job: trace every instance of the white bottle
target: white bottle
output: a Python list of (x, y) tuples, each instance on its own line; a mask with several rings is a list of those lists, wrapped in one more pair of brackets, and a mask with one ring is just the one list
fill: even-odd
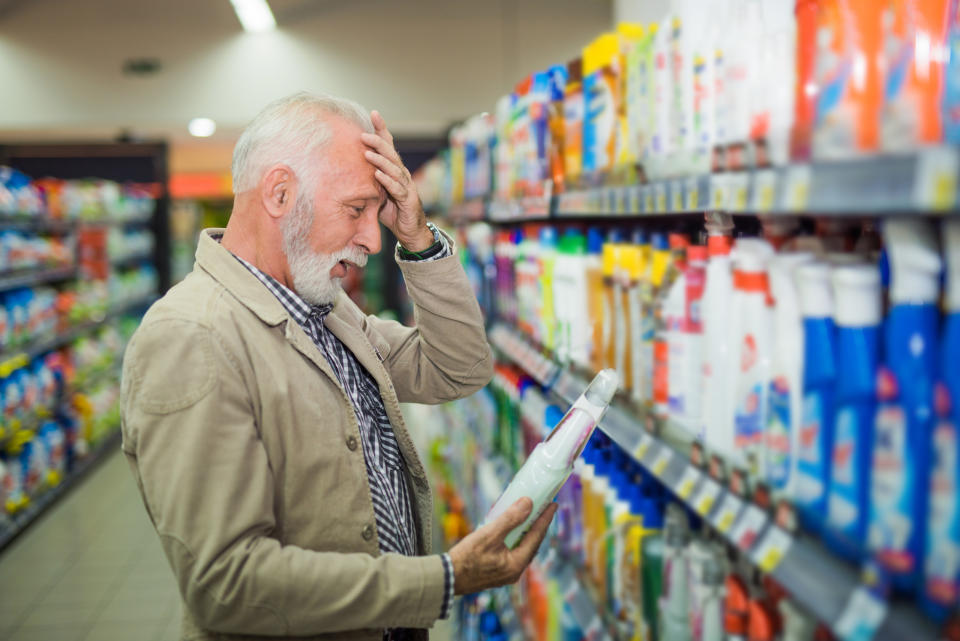
[(769, 272), (771, 293), (774, 301), (774, 346), (765, 433), (766, 480), (776, 494), (792, 499), (796, 480), (797, 456), (803, 395), (803, 325), (798, 293), (794, 278), (796, 268), (815, 259), (812, 254), (803, 251), (777, 254), (771, 263)]
[(538, 444), (488, 514), (486, 522), (494, 521), (521, 497), (530, 497), (534, 505), (532, 512), (525, 522), (510, 532), (505, 539), (506, 545), (512, 548), (551, 502), (574, 469), (574, 464), (606, 410), (618, 387), (619, 381), (615, 371), (607, 369), (597, 374), (593, 380), (544, 441)]
[(705, 286), (702, 302), (703, 334), (703, 357), (701, 390), (702, 396), (702, 416), (700, 437), (710, 449), (726, 457), (733, 454), (732, 405), (730, 401), (732, 390), (728, 364), (730, 356), (730, 302), (733, 291), (733, 283), (730, 256), (731, 240), (726, 229), (722, 227), (711, 234), (708, 240), (709, 259), (707, 264)]
[(767, 397), (772, 351), (773, 316), (769, 300), (769, 288), (766, 270), (773, 253), (772, 246), (765, 240), (754, 238), (738, 239), (734, 252), (734, 288), (731, 303), (731, 320), (732, 352), (727, 371), (722, 375), (731, 377), (734, 382), (734, 450), (732, 460), (738, 465), (746, 467), (751, 475), (763, 478), (765, 462), (762, 452), (762, 439), (766, 422)]
[(671, 285), (666, 297), (663, 308), (664, 319), (666, 324), (666, 335), (668, 350), (668, 414), (680, 424), (685, 425), (686, 411), (684, 400), (684, 392), (687, 383), (685, 379), (687, 352), (687, 338), (684, 330), (686, 310), (686, 280), (685, 269), (681, 269), (679, 274)]
[(664, 641), (692, 641), (692, 632), (689, 616), (689, 599), (690, 593), (687, 548), (690, 539), (689, 526), (685, 516), (678, 506), (671, 505), (666, 516), (664, 530), (665, 545), (663, 558), (664, 580), (664, 594), (661, 605), (662, 618), (661, 622), (662, 628), (660, 638)]

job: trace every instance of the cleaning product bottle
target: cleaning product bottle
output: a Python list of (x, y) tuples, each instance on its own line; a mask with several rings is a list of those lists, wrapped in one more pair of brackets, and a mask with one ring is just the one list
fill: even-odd
[[(688, 265), (685, 275), (685, 306), (683, 330), (685, 345), (682, 382), (679, 386), (680, 404), (682, 408), (683, 422), (695, 437), (702, 438), (700, 431), (701, 423), (702, 392), (701, 383), (703, 360), (703, 300), (705, 285), (708, 248), (703, 245), (691, 245), (688, 250)], [(671, 394), (676, 389), (671, 385)]]
[(794, 97), (794, 114), (791, 135), (791, 159), (795, 162), (808, 162), (811, 155), (812, 134), (816, 110), (818, 88), (815, 82), (817, 41), (817, 27), (819, 7), (819, 0), (796, 0), (795, 7), (796, 31), (796, 63)]
[(661, 606), (663, 615), (660, 637), (661, 641), (692, 641), (692, 633), (689, 616), (689, 579), (686, 549), (690, 539), (689, 527), (686, 516), (678, 505), (672, 504), (668, 509), (664, 530), (664, 582), (665, 588)]
[(909, 591), (916, 587), (922, 559), (929, 496), (930, 438), (933, 426), (933, 391), (936, 369), (939, 278), (941, 263), (932, 226), (924, 219), (904, 218), (887, 221), (883, 231), (890, 266), (889, 311), (885, 327), (883, 364), (878, 375), (878, 409), (876, 413), (868, 540), (870, 550), (890, 576), (894, 587)]
[[(648, 279), (642, 291), (643, 306), (645, 310), (642, 338), (643, 343), (642, 358), (644, 365), (644, 399), (650, 409), (654, 406), (656, 383), (654, 374), (656, 358), (655, 349), (658, 328), (657, 311), (657, 303), (664, 277), (670, 262), (671, 256), (666, 236), (658, 232), (651, 234), (651, 259)], [(665, 359), (665, 354), (661, 354), (661, 360)]]
[(766, 269), (773, 252), (772, 247), (764, 240), (753, 238), (740, 238), (734, 251), (734, 288), (731, 303), (731, 335), (733, 339), (733, 351), (727, 375), (732, 376), (734, 381), (734, 395), (733, 399), (735, 440), (734, 461), (737, 465), (745, 467), (754, 478), (763, 476), (762, 440), (767, 406), (766, 397), (769, 384), (773, 324), (772, 311), (769, 304), (769, 287)]
[(943, 97), (944, 55), (940, 54), (944, 49), (947, 34), (948, 0), (926, 0), (919, 2), (908, 0), (894, 0), (888, 3), (883, 19), (883, 47), (885, 76), (881, 130), (881, 142), (883, 150), (898, 151), (911, 149), (921, 145), (940, 142), (942, 135), (941, 102)]
[(836, 347), (836, 334), (833, 318), (833, 297), (831, 283), (831, 268), (827, 263), (815, 262), (801, 265), (796, 272), (804, 330), (803, 403), (800, 427), (795, 503), (801, 520), (805, 526), (817, 532), (821, 529), (826, 511), (827, 486), (829, 481), (833, 438), (833, 397), (837, 376)]
[(678, 296), (670, 297), (674, 283), (682, 277), (686, 262), (685, 255), (689, 240), (685, 234), (673, 233), (669, 235), (670, 258), (660, 283), (654, 285), (657, 289), (654, 311), (657, 328), (654, 343), (654, 402), (657, 413), (661, 416), (666, 416), (669, 412), (670, 356), (669, 349), (673, 335), (678, 329), (678, 323), (682, 322), (684, 307), (682, 299), (684, 289), (680, 289)]
[(538, 257), (538, 271), (539, 331), (542, 345), (550, 352), (556, 351), (556, 318), (554, 300), (554, 274), (557, 255), (557, 231), (555, 227), (547, 225), (540, 229), (539, 240), (540, 251)]
[(935, 391), (936, 422), (932, 437), (933, 461), (930, 484), (930, 503), (924, 565), (925, 576), (923, 600), (924, 611), (942, 621), (960, 599), (960, 498), (960, 438), (957, 433), (960, 426), (960, 308), (960, 221), (951, 219), (943, 224), (944, 250), (947, 266), (944, 325), (940, 349), (939, 381)]
[(574, 462), (580, 454), (594, 429), (600, 421), (619, 384), (616, 374), (613, 370), (602, 370), (595, 378), (545, 440), (536, 447), (488, 514), (487, 522), (496, 519), (521, 497), (528, 496), (534, 501), (534, 508), (527, 520), (515, 529), (506, 537), (505, 542), (509, 548), (515, 546), (526, 531), (547, 506), (573, 471)]
[(862, 559), (865, 548), (869, 506), (870, 479), (876, 392), (875, 386), (880, 338), (881, 310), (880, 274), (876, 267), (871, 265), (850, 265), (834, 268), (833, 275), (835, 310), (834, 316), (837, 334), (837, 362), (841, 370), (836, 381), (833, 450), (828, 499), (826, 528), (824, 534), (827, 544), (840, 555), (854, 561)]
[[(557, 360), (563, 364), (574, 362), (579, 366), (589, 366), (586, 356), (587, 341), (586, 336), (588, 305), (584, 258), (586, 241), (584, 236), (575, 230), (570, 229), (564, 234), (559, 241), (552, 271), (552, 283), (551, 302), (554, 308), (555, 340), (554, 352)], [(555, 304), (555, 301), (565, 301), (564, 305)]]
[(644, 278), (650, 258), (650, 247), (645, 233), (637, 229), (633, 236), (633, 243), (628, 255), (628, 270), (629, 278), (628, 303), (630, 322), (628, 330), (630, 334), (630, 368), (632, 375), (632, 383), (630, 387), (630, 398), (638, 407), (643, 401), (644, 379), (644, 369), (642, 357), (642, 338), (644, 316), (650, 311), (644, 308), (642, 291)]
[(724, 628), (724, 609), (726, 568), (722, 557), (718, 554), (712, 554), (703, 566), (701, 577), (702, 591), (700, 603), (700, 619), (698, 628), (699, 634), (694, 637), (697, 641), (724, 641), (725, 637)]
[(745, 582), (739, 574), (731, 573), (725, 580), (724, 628), (726, 641), (746, 641), (747, 637), (749, 621), (749, 594)]
[[(684, 248), (684, 255), (678, 255), (670, 274), (672, 280), (664, 300), (664, 315), (668, 356), (667, 365), (667, 383), (668, 415), (681, 421), (685, 420), (684, 392), (687, 382), (685, 378), (687, 373), (686, 364), (689, 349), (687, 345), (686, 324), (687, 307), (686, 302), (686, 275), (687, 269), (686, 248)], [(681, 244), (690, 242), (684, 236), (676, 239)]]
[(602, 253), (603, 297), (602, 326), (602, 342), (603, 348), (602, 367), (616, 369), (616, 315), (618, 304), (617, 288), (615, 282), (616, 265), (618, 254), (618, 245), (608, 236), (607, 242), (604, 243)]
[(701, 383), (703, 406), (700, 438), (713, 450), (725, 457), (731, 456), (734, 448), (734, 441), (731, 397), (732, 393), (728, 362), (731, 353), (730, 342), (730, 302), (733, 290), (733, 282), (730, 257), (732, 220), (728, 214), (708, 215), (708, 251), (709, 257), (706, 270), (702, 309), (704, 353)]
[(960, 4), (951, 0), (948, 11), (948, 26), (947, 41), (944, 48), (945, 58), (944, 87), (943, 93), (942, 116), (945, 141), (951, 143), (960, 142)]
[(799, 448), (799, 422), (802, 411), (803, 341), (803, 323), (794, 275), (796, 267), (813, 260), (812, 254), (801, 252), (786, 252), (775, 255), (769, 270), (771, 294), (774, 300), (774, 351), (768, 397), (768, 406), (765, 433), (766, 467), (766, 480), (776, 495), (792, 498), (796, 486), (797, 452)]
[(632, 372), (632, 348), (630, 327), (633, 320), (630, 315), (630, 283), (631, 263), (634, 256), (635, 246), (625, 243), (616, 247), (615, 252), (614, 282), (615, 298), (615, 317), (614, 326), (615, 360), (614, 367), (620, 376), (624, 389), (631, 390), (633, 385)]
[(585, 261), (585, 270), (588, 302), (589, 336), (588, 350), (591, 371), (599, 371), (604, 368), (604, 345), (603, 338), (605, 294), (603, 277), (602, 260), (603, 234), (601, 230), (595, 227), (590, 227), (587, 232), (587, 253)]

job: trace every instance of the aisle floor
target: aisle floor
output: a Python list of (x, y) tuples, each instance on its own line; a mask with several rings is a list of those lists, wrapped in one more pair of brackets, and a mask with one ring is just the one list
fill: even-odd
[[(89, 474), (78, 487), (61, 499), (31, 528), (0, 554), (0, 641), (176, 641), (179, 637), (180, 601), (173, 578), (123, 456), (117, 451)], [(452, 637), (449, 623), (441, 622), (431, 632), (432, 641), (444, 641)]]

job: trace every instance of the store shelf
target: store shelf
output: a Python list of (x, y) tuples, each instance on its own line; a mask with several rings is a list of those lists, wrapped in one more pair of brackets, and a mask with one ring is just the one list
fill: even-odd
[(42, 233), (61, 234), (69, 233), (75, 231), (77, 226), (74, 221), (53, 219), (44, 217), (24, 216), (15, 216), (0, 216), (0, 229)]
[(111, 258), (110, 262), (112, 266), (119, 269), (123, 269), (135, 267), (146, 261), (153, 262), (154, 255), (152, 251), (149, 252), (143, 252), (116, 258), (117, 259)]
[[(650, 416), (617, 402), (607, 413), (600, 426), (607, 435), (654, 475), (707, 524), (762, 571), (770, 574), (792, 594), (797, 603), (843, 638), (852, 622), (861, 624), (872, 617), (876, 625), (874, 635), (865, 637), (881, 641), (909, 638), (913, 641), (938, 639), (938, 633), (911, 603), (894, 601), (890, 604), (872, 594), (864, 584), (856, 567), (837, 558), (816, 540), (801, 533), (792, 534), (779, 527), (765, 510), (739, 496), (690, 461), (689, 452), (692, 437), (679, 425)], [(491, 344), (504, 356), (520, 367), (565, 405), (572, 404), (589, 382), (546, 356), (530, 341), (506, 325), (498, 324), (489, 333)]]
[(31, 503), (21, 511), (12, 516), (6, 516), (0, 517), (0, 552), (28, 528), (56, 501), (76, 486), (78, 482), (108, 455), (118, 447), (121, 440), (121, 435), (119, 429), (115, 429), (94, 446), (87, 456), (76, 462), (74, 467), (56, 487), (49, 488), (32, 498)]
[(46, 268), (26, 270), (0, 275), (0, 292), (23, 287), (29, 287), (58, 282), (75, 278), (78, 270), (74, 266), (55, 268)]

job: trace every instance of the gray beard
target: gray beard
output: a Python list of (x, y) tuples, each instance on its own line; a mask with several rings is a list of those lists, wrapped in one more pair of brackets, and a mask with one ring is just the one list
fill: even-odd
[(366, 264), (367, 256), (361, 249), (349, 246), (332, 254), (315, 253), (309, 246), (309, 234), (313, 224), (315, 215), (308, 198), (298, 198), (293, 211), (289, 213), (281, 225), (283, 247), (296, 293), (306, 302), (311, 305), (320, 305), (333, 304), (341, 289), (341, 278), (331, 277), (330, 271), (340, 260), (347, 260), (362, 268)]

